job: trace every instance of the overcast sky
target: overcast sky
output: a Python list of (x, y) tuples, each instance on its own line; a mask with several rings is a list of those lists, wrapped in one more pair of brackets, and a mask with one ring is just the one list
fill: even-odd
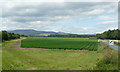
[(17, 1), (13, 0), (9, 1), (5, 0), (1, 2), (0, 3), (0, 4), (2, 8), (1, 17), (0, 19), (2, 23), (0, 26), (2, 30), (6, 30), (25, 29), (32, 29), (40, 31), (54, 31), (59, 32), (57, 31), (64, 32), (74, 33), (81, 34), (89, 34), (100, 33), (109, 29), (117, 29), (118, 27), (118, 22), (117, 24), (118, 18), (118, 14), (117, 16), (118, 10), (118, 2), (80, 2), (64, 2), (63, 0), (60, 2), (38, 2), (35, 0), (33, 1), (35, 2), (28, 2), (26, 1), (28, 0), (23, 0), (27, 2), (25, 2), (19, 0)]

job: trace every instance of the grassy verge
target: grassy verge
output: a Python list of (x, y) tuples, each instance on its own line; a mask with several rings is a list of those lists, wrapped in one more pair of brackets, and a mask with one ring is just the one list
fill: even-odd
[(2, 69), (2, 43), (0, 43), (0, 72)]
[(87, 52), (73, 51), (51, 50), (40, 50), (42, 49), (38, 50), (24, 49), (15, 49), (16, 46), (17, 48), (18, 42), (17, 40), (11, 40), (13, 41), (4, 42), (3, 45), (3, 64), (2, 69), (7, 70), (93, 70), (93, 69), (96, 65), (96, 63), (97, 61), (102, 59), (103, 55), (100, 53), (94, 52), (96, 53), (92, 52)]
[(98, 61), (98, 63), (96, 65), (95, 69), (96, 69), (99, 70), (97, 69), (104, 70), (118, 70), (118, 52), (107, 46), (106, 44), (102, 43), (101, 44), (101, 51), (100, 52), (104, 55), (102, 60)]
[(120, 43), (116, 42), (114, 42), (115, 44), (120, 46)]

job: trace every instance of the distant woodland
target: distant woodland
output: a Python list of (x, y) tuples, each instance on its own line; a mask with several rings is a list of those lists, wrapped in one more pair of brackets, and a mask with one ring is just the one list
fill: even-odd
[(87, 38), (91, 38), (104, 39), (111, 39), (120, 40), (120, 30), (116, 29), (112, 30), (109, 30), (104, 32), (100, 34), (92, 35), (82, 35), (74, 34), (62, 35), (56, 34), (58, 35), (50, 35), (47, 37), (74, 37)]
[[(113, 30), (109, 30), (104, 32), (100, 34), (92, 35), (85, 35), (71, 34), (62, 34), (64, 35), (60, 34), (53, 34), (46, 36), (49, 37), (72, 37), (77, 38), (75, 37), (80, 38), (91, 38), (104, 39), (111, 39), (120, 40), (120, 30), (119, 29), (115, 29)], [(13, 33), (10, 33), (6, 31), (2, 31), (2, 33), (0, 33), (0, 38), (2, 38), (2, 41), (14, 39), (17, 39), (21, 37), (19, 36), (22, 36), (27, 37), (27, 36)]]
[(120, 40), (120, 30), (119, 29), (115, 29), (113, 30), (109, 30), (104, 32), (100, 34), (96, 34), (96, 37), (99, 39), (111, 39)]
[(96, 35), (84, 35), (72, 34), (60, 35), (62, 34), (55, 34), (51, 35), (48, 35), (48, 37), (74, 37), (87, 38), (92, 37), (96, 37)]

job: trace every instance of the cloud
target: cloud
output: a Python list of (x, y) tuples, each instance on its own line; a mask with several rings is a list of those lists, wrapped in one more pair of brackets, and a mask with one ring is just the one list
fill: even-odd
[[(72, 27), (68, 25), (66, 27), (61, 26), (61, 23), (62, 24), (68, 24), (70, 20), (82, 19), (87, 21), (88, 19), (91, 20), (96, 20), (94, 19), (103, 20), (101, 19), (107, 20), (112, 19), (111, 16), (111, 15), (115, 16), (115, 14), (117, 11), (116, 9), (117, 5), (114, 5), (117, 3), (101, 2), (63, 2), (65, 1), (57, 2), (25, 2), (28, 0), (23, 1), (23, 2), (19, 0), (18, 1), (14, 0), (6, 2), (3, 2), (5, 5), (2, 4), (2, 18), (4, 22), (3, 23), (2, 28), (8, 30), (19, 29), (21, 28), (28, 29), (45, 30), (51, 30), (62, 31), (78, 33), (85, 32), (90, 32), (90, 31), (89, 27), (79, 26), (81, 27)], [(107, 22), (100, 22), (103, 24), (109, 23)], [(73, 22), (74, 25), (76, 26), (76, 23)], [(80, 29), (81, 30), (76, 30), (76, 29)], [(58, 26), (58, 27), (55, 26), (59, 25)], [(62, 27), (61, 29), (60, 26)], [(6, 1), (8, 0), (4, 0)]]
[(84, 12), (81, 14), (88, 15), (96, 15), (104, 13), (106, 11), (103, 9), (95, 9), (91, 11)]
[(116, 21), (106, 21), (98, 23), (99, 24), (116, 24), (118, 22)]
[[(90, 15), (95, 15), (104, 13), (106, 10), (107, 7), (107, 12), (110, 10), (111, 5), (114, 6), (112, 3), (103, 3), (104, 4), (100, 3), (59, 3), (61, 4), (57, 3), (42, 3), (34, 5), (34, 2), (33, 5), (25, 4), (21, 6), (22, 5), (17, 5), (14, 7), (10, 9), (3, 9), (3, 17), (14, 16), (26, 16), (33, 17), (50, 16), (54, 17), (52, 16), (66, 16), (71, 15), (69, 16), (76, 15), (83, 15), (81, 14)], [(96, 7), (97, 4), (97, 9)], [(107, 6), (105, 5), (107, 4)], [(109, 5), (109, 9), (108, 7)], [(113, 10), (114, 12), (114, 9)]]
[[(70, 33), (83, 34), (94, 34), (101, 33), (110, 29), (117, 29), (119, 27), (113, 27), (109, 26), (111, 27), (107, 26), (101, 26), (103, 27), (99, 26), (92, 27), (84, 26), (85, 27), (79, 26), (70, 26), (66, 27), (60, 26), (62, 27), (57, 27), (51, 30), (52, 31), (60, 32), (59, 31)], [(104, 29), (104, 30), (103, 31), (103, 29)]]
[(69, 26), (63, 27), (65, 26), (59, 26), (61, 27), (57, 27), (53, 29), (52, 30), (52, 31), (56, 31), (56, 32), (60, 31), (70, 33), (79, 33), (80, 32), (84, 34), (85, 33), (94, 33), (91, 31), (92, 32), (87, 32), (92, 28), (87, 27), (77, 26)]
[(102, 16), (97, 16), (99, 17), (95, 20), (106, 20), (115, 19), (115, 17), (106, 16), (104, 15), (100, 15)]

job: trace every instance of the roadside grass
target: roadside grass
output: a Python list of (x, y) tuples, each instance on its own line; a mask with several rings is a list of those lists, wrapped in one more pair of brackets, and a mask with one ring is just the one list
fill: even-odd
[(99, 61), (98, 62), (96, 65), (97, 66), (93, 69), (102, 70), (118, 70), (118, 52), (109, 47), (105, 44), (101, 42), (100, 45), (101, 43), (101, 51), (100, 51), (103, 55), (103, 59), (102, 59)]
[(120, 43), (116, 42), (114, 42), (115, 44), (120, 46)]
[(31, 37), (26, 39), (25, 39), (21, 41), (21, 47), (26, 48), (42, 48), (57, 49), (74, 49), (78, 50), (76, 49), (82, 50), (97, 51), (98, 47), (98, 40), (97, 39), (93, 39), (81, 38), (51, 38), (43, 37), (45, 38), (41, 37), (43, 38), (39, 37)]
[(2, 43), (0, 43), (0, 72), (2, 69)]
[[(120, 72), (120, 60), (118, 59), (118, 66), (119, 72)], [(118, 57), (119, 59), (120, 57), (120, 51), (118, 51)]]
[(76, 51), (72, 51), (56, 50), (44, 50), (38, 49), (40, 50), (36, 49), (38, 50), (32, 49), (34, 50), (30, 49), (16, 49), (15, 46), (16, 48), (18, 44), (18, 40), (12, 40), (10, 41), (4, 42), (3, 45), (3, 58), (2, 56), (3, 64), (2, 69), (5, 70), (93, 70), (95, 66), (96, 68), (96, 62), (97, 64), (98, 60), (101, 60), (103, 56), (102, 53), (96, 52), (88, 52)]

